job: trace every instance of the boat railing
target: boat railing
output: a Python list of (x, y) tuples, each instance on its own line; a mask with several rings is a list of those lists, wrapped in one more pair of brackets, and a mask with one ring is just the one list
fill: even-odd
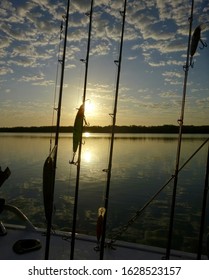
[(3, 211), (7, 211), (11, 212), (23, 222), (26, 230), (35, 231), (36, 231), (36, 228), (24, 213), (17, 207), (9, 204), (5, 204), (3, 207)]
[[(0, 214), (3, 212), (7, 211), (11, 212), (17, 216), (23, 223), (24, 221), (25, 229), (35, 231), (37, 230), (27, 217), (18, 207), (8, 204), (5, 203), (5, 199), (4, 198), (0, 198)], [(0, 167), (0, 187), (2, 186), (6, 179), (8, 179), (11, 174), (11, 172), (9, 168), (7, 167), (3, 172)], [(6, 233), (5, 229), (2, 222), (1, 223), (1, 234), (3, 229), (3, 233)]]

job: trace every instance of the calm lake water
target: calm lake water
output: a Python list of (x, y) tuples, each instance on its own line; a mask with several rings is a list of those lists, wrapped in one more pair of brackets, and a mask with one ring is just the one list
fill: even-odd
[[(107, 237), (117, 230), (122, 226), (126, 224), (129, 220), (171, 176), (174, 172), (177, 142), (177, 135), (165, 134), (117, 134), (115, 140), (107, 226)], [(4, 197), (8, 203), (18, 206), (30, 219), (36, 226), (45, 227), (42, 192), (42, 172), (44, 161), (48, 155), (50, 135), (46, 134), (8, 134), (0, 133), (0, 165), (3, 170), (8, 166), (12, 173), (10, 177), (1, 188), (0, 197)], [(109, 135), (103, 134), (85, 134), (84, 139), (84, 144), (82, 148), (82, 161), (80, 179), (77, 231), (84, 233), (95, 235), (98, 208), (104, 205), (104, 197), (106, 185), (106, 173), (101, 170), (107, 168), (110, 143)], [(205, 176), (208, 145), (203, 148), (181, 172), (179, 178), (174, 227), (174, 236), (172, 248), (195, 252), (197, 247), (202, 200)], [(127, 231), (122, 235), (120, 239), (139, 243), (165, 247), (166, 245), (173, 182), (171, 182), (160, 194)], [(55, 192), (55, 210), (53, 224), (55, 229), (71, 230), (76, 174), (76, 166), (68, 164), (72, 157), (72, 134), (61, 134), (58, 153), (58, 161)], [(209, 135), (185, 135), (182, 144), (181, 166)], [(207, 209), (205, 235), (209, 232), (209, 206)], [(10, 222), (16, 222), (15, 217), (9, 215)]]

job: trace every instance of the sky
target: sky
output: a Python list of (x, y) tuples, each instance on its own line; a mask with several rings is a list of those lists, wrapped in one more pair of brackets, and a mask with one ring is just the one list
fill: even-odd
[[(127, 0), (127, 8), (121, 69), (116, 125), (139, 125), (146, 126), (170, 124), (176, 125), (180, 115), (184, 76), (183, 66), (185, 65), (188, 40), (191, 0)], [(59, 91), (60, 65), (58, 61), (61, 57), (63, 42), (63, 34), (60, 34), (60, 26), (66, 11), (67, 0), (5, 0), (0, 2), (0, 127), (29, 126), (46, 126), (55, 124), (57, 102)], [(118, 59), (119, 53), (122, 19), (120, 12), (124, 4), (124, 0), (95, 0), (94, 4), (86, 98), (86, 110), (85, 115), (89, 124), (98, 126), (111, 125), (114, 102), (117, 73), (118, 68), (114, 61)], [(70, 6), (66, 60), (61, 119), (61, 125), (68, 126), (73, 126), (76, 113), (82, 102), (85, 68), (85, 64), (81, 60), (86, 58), (87, 42), (89, 23), (90, 0), (72, 0)], [(194, 58), (194, 67), (189, 69), (184, 121), (184, 125), (209, 125), (209, 73), (209, 47), (200, 50), (199, 45)], [(193, 30), (200, 24), (209, 22), (209, 0), (194, 0), (194, 7)], [(209, 43), (209, 24), (205, 24), (201, 36), (203, 41)]]

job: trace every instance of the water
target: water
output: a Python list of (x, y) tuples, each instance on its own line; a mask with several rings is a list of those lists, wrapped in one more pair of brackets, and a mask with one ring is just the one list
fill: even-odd
[[(174, 171), (177, 141), (177, 135), (161, 134), (118, 134), (115, 139), (107, 227), (107, 235), (109, 236), (125, 225), (162, 185), (170, 179)], [(0, 133), (0, 164), (3, 170), (8, 166), (12, 173), (9, 179), (5, 182), (0, 191), (0, 197), (4, 197), (7, 202), (20, 208), (36, 226), (45, 227), (42, 191), (42, 173), (43, 165), (49, 151), (49, 134), (8, 134)], [(110, 142), (108, 134), (85, 134), (82, 149), (82, 159), (79, 194), (79, 203), (77, 223), (77, 232), (95, 235), (98, 208), (104, 205), (104, 198), (107, 174), (102, 170), (107, 168)], [(197, 247), (203, 190), (204, 186), (207, 152), (207, 145), (206, 145), (180, 173), (177, 192), (177, 200), (174, 225), (174, 236), (172, 248), (195, 252)], [(165, 247), (166, 245), (173, 182), (171, 182), (142, 214), (128, 230), (121, 235), (121, 239), (139, 243)], [(54, 229), (71, 230), (76, 174), (76, 166), (68, 164), (72, 157), (72, 134), (61, 134), (58, 155), (58, 161), (55, 192), (55, 209), (53, 223)], [(203, 142), (209, 136), (201, 135), (185, 135), (182, 144), (181, 166), (189, 157)], [(209, 230), (209, 209), (207, 209), (206, 222), (204, 241)], [(10, 218), (10, 222), (17, 222), (16, 218), (11, 215), (1, 214), (2, 219)]]

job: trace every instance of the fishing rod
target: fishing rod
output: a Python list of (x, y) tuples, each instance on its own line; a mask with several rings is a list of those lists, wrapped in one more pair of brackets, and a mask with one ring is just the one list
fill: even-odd
[(201, 221), (200, 225), (199, 238), (198, 251), (197, 255), (197, 259), (201, 259), (202, 248), (202, 244), (204, 231), (205, 220), (206, 212), (207, 203), (207, 199), (209, 184), (209, 144), (208, 146), (207, 161), (206, 166), (205, 181), (203, 194), (202, 205)]
[(109, 158), (108, 169), (104, 171), (108, 172), (107, 173), (107, 179), (106, 190), (104, 207), (105, 209), (105, 213), (103, 217), (102, 232), (101, 242), (100, 251), (100, 259), (102, 260), (104, 255), (105, 239), (106, 234), (107, 214), (109, 198), (110, 185), (111, 177), (112, 161), (113, 155), (114, 141), (115, 129), (116, 121), (117, 107), (119, 91), (120, 74), (121, 70), (122, 53), (123, 47), (123, 41), (125, 25), (126, 10), (126, 6), (127, 2), (126, 0), (124, 2), (124, 9), (120, 13), (123, 18), (122, 23), (121, 41), (120, 44), (119, 59), (114, 63), (116, 64), (118, 68), (116, 86), (115, 98), (113, 115), (111, 115), (112, 117), (112, 127), (111, 138), (110, 149)]
[(170, 217), (168, 235), (168, 239), (166, 251), (166, 259), (170, 259), (171, 241), (172, 243), (173, 227), (175, 210), (176, 198), (178, 179), (179, 167), (181, 151), (182, 135), (182, 131), (184, 119), (185, 102), (186, 98), (187, 86), (188, 75), (190, 63), (190, 50), (191, 40), (192, 30), (193, 16), (194, 4), (194, 0), (192, 0), (191, 9), (191, 13), (189, 19), (189, 32), (188, 41), (187, 54), (186, 63), (184, 67), (183, 67), (185, 75), (184, 76), (183, 93), (182, 100), (181, 113), (180, 118), (178, 121), (179, 127), (178, 146), (177, 144), (176, 161), (175, 167), (174, 182), (173, 191), (172, 195), (171, 210)]
[(55, 142), (54, 147), (48, 158), (46, 160), (44, 165), (43, 174), (43, 184), (44, 202), (45, 212), (47, 223), (46, 241), (45, 252), (45, 259), (49, 259), (49, 251), (51, 234), (52, 222), (53, 205), (54, 199), (54, 191), (56, 171), (57, 160), (57, 156), (59, 137), (60, 122), (61, 114), (62, 97), (63, 91), (64, 74), (65, 64), (66, 50), (67, 42), (68, 26), (69, 16), (70, 0), (68, 0), (65, 18), (65, 25), (64, 42), (62, 59), (58, 61), (62, 64), (61, 70), (60, 85), (58, 105), (57, 112), (57, 118), (55, 138)]
[[(85, 62), (85, 72), (84, 85), (83, 100), (83, 104), (81, 105), (77, 114), (74, 126), (74, 131), (76, 135), (78, 146), (79, 144), (78, 159), (76, 163), (77, 169), (76, 180), (75, 193), (74, 201), (73, 220), (71, 238), (71, 246), (70, 259), (72, 260), (74, 257), (75, 240), (76, 226), (77, 213), (78, 203), (78, 197), (80, 178), (81, 153), (82, 149), (82, 137), (83, 131), (84, 115), (85, 111), (86, 91), (87, 87), (88, 71), (89, 57), (91, 38), (92, 20), (93, 10), (94, 0), (91, 0), (91, 2), (90, 13), (86, 14), (89, 16), (89, 25), (88, 38), (87, 49), (86, 60), (81, 59), (83, 60), (80, 61)], [(74, 153), (73, 157), (73, 161), (69, 163), (74, 163)], [(79, 128), (75, 127), (78, 123)]]

